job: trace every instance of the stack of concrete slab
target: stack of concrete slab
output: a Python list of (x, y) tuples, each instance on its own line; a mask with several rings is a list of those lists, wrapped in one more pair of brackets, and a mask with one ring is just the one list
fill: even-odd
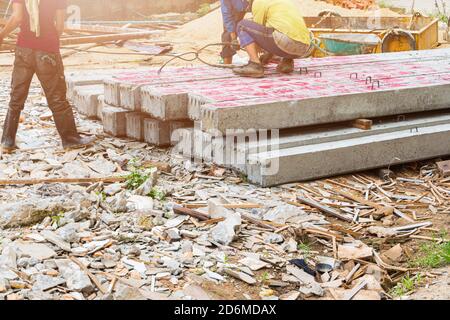
[[(247, 174), (250, 181), (267, 186), (386, 166), (450, 154), (450, 139), (450, 49), (314, 59), (297, 61), (296, 72), (291, 75), (278, 75), (274, 66), (267, 67), (267, 77), (263, 79), (236, 78), (230, 70), (208, 67), (166, 68), (159, 75), (156, 69), (122, 72), (109, 77), (104, 82), (102, 114), (105, 131), (114, 135), (125, 136), (159, 145), (165, 145), (178, 140), (175, 150), (187, 156), (233, 168)], [(351, 122), (358, 119), (371, 119), (374, 123), (372, 130), (352, 129)], [(76, 94), (97, 91), (99, 86), (91, 84)], [(85, 113), (95, 114), (93, 110), (85, 109)]]

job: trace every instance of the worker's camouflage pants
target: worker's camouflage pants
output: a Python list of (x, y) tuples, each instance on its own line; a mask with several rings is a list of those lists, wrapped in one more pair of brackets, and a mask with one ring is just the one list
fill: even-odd
[(71, 107), (66, 97), (67, 90), (64, 73), (64, 69), (62, 59), (60, 53), (48, 53), (20, 47), (16, 48), (11, 87), (11, 98), (9, 106), (11, 111), (16, 112), (22, 111), (29, 92), (30, 84), (35, 73), (41, 84), (47, 99), (48, 105), (54, 114), (67, 112)]

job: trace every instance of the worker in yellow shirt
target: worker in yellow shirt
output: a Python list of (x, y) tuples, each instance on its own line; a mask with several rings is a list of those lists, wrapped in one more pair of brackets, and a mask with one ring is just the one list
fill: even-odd
[(311, 35), (306, 25), (300, 10), (297, 0), (254, 0), (252, 5), (253, 21), (245, 19), (238, 23), (237, 31), (241, 47), (245, 49), (249, 56), (249, 62), (247, 65), (233, 69), (234, 73), (242, 76), (259, 78), (264, 77), (264, 67), (261, 62), (259, 56), (260, 49), (263, 49), (269, 53), (283, 58), (277, 68), (278, 71), (284, 73), (290, 73), (294, 71), (294, 59), (306, 56), (311, 48)]

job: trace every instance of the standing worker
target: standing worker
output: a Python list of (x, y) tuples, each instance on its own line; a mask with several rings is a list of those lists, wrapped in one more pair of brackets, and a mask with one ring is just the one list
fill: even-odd
[[(251, 3), (247, 0), (220, 0), (221, 4), (221, 10), (223, 19), (224, 27), (224, 31), (222, 35), (222, 43), (230, 43), (237, 42), (237, 25), (245, 16), (246, 12), (250, 10), (249, 3)], [(232, 64), (233, 57), (236, 53), (236, 46), (230, 45), (224, 45), (222, 49), (221, 56), (223, 60), (224, 64)]]
[(21, 112), (27, 99), (32, 78), (36, 74), (44, 91), (48, 105), (52, 112), (54, 121), (58, 132), (62, 140), (63, 149), (79, 148), (94, 143), (95, 137), (81, 137), (77, 131), (73, 111), (66, 97), (66, 86), (63, 63), (60, 53), (60, 46), (59, 39), (64, 29), (66, 6), (66, 0), (12, 0), (12, 14), (5, 26), (0, 32), (0, 46), (5, 38), (20, 25), (20, 31), (17, 42), (12, 77), (9, 108), (5, 120), (1, 142), (3, 153), (9, 153), (16, 149), (15, 140)]
[(269, 53), (283, 58), (276, 70), (282, 73), (290, 73), (294, 71), (294, 59), (306, 56), (309, 52), (311, 48), (311, 34), (307, 27), (297, 3), (292, 0), (254, 0), (252, 8), (253, 17), (253, 21), (247, 20), (243, 20), (237, 24), (237, 31), (240, 42), (240, 46), (246, 50), (249, 56), (249, 62), (247, 65), (233, 69), (234, 73), (242, 76), (259, 78), (264, 77), (264, 67), (260, 61), (259, 54), (260, 49), (263, 49)]

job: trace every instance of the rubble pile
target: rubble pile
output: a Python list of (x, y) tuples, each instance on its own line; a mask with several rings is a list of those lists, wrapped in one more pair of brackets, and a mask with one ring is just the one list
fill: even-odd
[[(79, 119), (80, 131), (97, 135), (99, 139), (95, 146), (65, 153), (61, 152), (51, 117), (44, 114), (48, 111), (35, 86), (34, 95), (26, 109), (19, 131), (19, 151), (11, 155), (3, 155), (0, 164), (0, 299), (15, 300), (53, 299), (72, 300), (246, 299), (285, 300), (310, 299), (387, 299), (396, 298), (389, 290), (407, 274), (412, 277), (418, 275), (432, 280), (440, 276), (449, 277), (442, 272), (430, 270), (423, 271), (407, 263), (415, 256), (418, 241), (440, 244), (448, 242), (447, 235), (441, 233), (442, 228), (448, 230), (450, 179), (442, 177), (434, 162), (418, 168), (403, 168), (393, 177), (391, 171), (381, 177), (371, 174), (356, 174), (334, 179), (270, 188), (261, 188), (248, 184), (244, 177), (214, 166), (196, 164), (144, 143), (104, 136), (100, 123)], [(4, 103), (7, 95), (0, 95)]]

